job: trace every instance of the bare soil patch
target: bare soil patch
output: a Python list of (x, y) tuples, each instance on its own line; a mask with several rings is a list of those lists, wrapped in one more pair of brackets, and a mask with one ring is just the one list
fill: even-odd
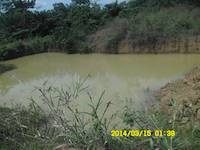
[(170, 117), (174, 111), (173, 107), (171, 107), (171, 104), (172, 100), (175, 104), (176, 110), (176, 119), (180, 124), (195, 123), (200, 123), (200, 67), (195, 67), (195, 68), (190, 71), (192, 72), (187, 73), (183, 79), (180, 79), (167, 84), (158, 91), (157, 91), (155, 95), (158, 99), (160, 102), (160, 109), (164, 112)]

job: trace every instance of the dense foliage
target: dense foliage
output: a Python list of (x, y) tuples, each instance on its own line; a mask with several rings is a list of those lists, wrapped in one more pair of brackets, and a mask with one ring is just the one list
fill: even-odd
[[(35, 0), (30, 1), (22, 0), (7, 1), (1, 0), (0, 5), (1, 10), (0, 17), (0, 59), (9, 59), (17, 57), (41, 52), (54, 51), (60, 51), (70, 53), (86, 53), (92, 51), (90, 44), (87, 43), (88, 36), (106, 27), (104, 25), (116, 18), (128, 18), (128, 28), (127, 28), (130, 40), (134, 39), (134, 43), (139, 43), (147, 41), (155, 41), (158, 39), (175, 36), (184, 33), (195, 34), (199, 34), (200, 28), (200, 17), (199, 0), (134, 0), (127, 3), (125, 2), (120, 3), (116, 2), (101, 7), (98, 3), (92, 3), (88, 0), (73, 0), (71, 4), (67, 5), (60, 3), (54, 4), (54, 8), (51, 10), (39, 11), (39, 12), (29, 8), (34, 8)], [(113, 37), (113, 39), (122, 40), (125, 36), (121, 37)], [(117, 42), (112, 43), (108, 42), (115, 47)], [(112, 26), (118, 26), (116, 24)]]
[[(81, 47), (87, 50), (87, 49), (84, 45), (85, 36), (97, 30), (97, 28), (105, 22), (105, 18), (110, 18), (106, 14), (107, 9), (102, 9), (99, 5), (95, 4), (85, 3), (85, 1), (81, 2), (77, 1), (73, 1), (73, 3), (69, 5), (65, 5), (61, 3), (54, 4), (54, 9), (47, 11), (35, 12), (25, 9), (19, 8), (15, 8), (10, 9), (6, 12), (0, 14), (0, 41), (1, 45), (0, 48), (2, 52), (0, 57), (8, 59), (13, 57), (17, 57), (21, 55), (38, 53), (34, 51), (47, 51), (48, 49), (52, 49), (61, 51), (65, 51), (69, 53), (74, 53)], [(37, 41), (37, 47), (31, 45)], [(33, 48), (43, 47), (45, 49), (35, 49)], [(20, 50), (19, 53), (15, 50)], [(53, 40), (53, 44), (49, 44), (52, 42)], [(36, 40), (39, 38), (41, 40)], [(48, 45), (44, 44), (49, 43)], [(40, 43), (43, 41), (44, 43)]]
[(0, 6), (1, 10), (7, 11), (13, 8), (19, 8), (24, 9), (33, 8), (35, 4), (36, 0), (0, 0)]

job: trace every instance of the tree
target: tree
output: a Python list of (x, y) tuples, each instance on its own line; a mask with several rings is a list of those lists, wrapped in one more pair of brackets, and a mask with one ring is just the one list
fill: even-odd
[(11, 9), (12, 8), (17, 8), (24, 9), (33, 8), (35, 4), (36, 0), (0, 0), (0, 10), (7, 11)]
[(107, 10), (109, 15), (113, 17), (115, 17), (119, 15), (120, 11), (122, 11), (126, 6), (126, 2), (118, 3), (118, 1), (117, 0), (113, 3), (112, 3), (105, 5), (106, 10)]
[(129, 6), (130, 4), (132, 8), (135, 7), (133, 8), (138, 7), (166, 7), (173, 6), (179, 4), (188, 4), (198, 6), (200, 6), (200, 0), (132, 0), (129, 2)]
[(7, 0), (0, 0), (0, 11), (5, 11), (10, 9), (11, 7), (11, 2)]
[(24, 9), (33, 8), (35, 4), (36, 0), (11, 0), (11, 1), (15, 8), (19, 8)]
[(72, 4), (79, 5), (90, 5), (90, 0), (72, 0)]

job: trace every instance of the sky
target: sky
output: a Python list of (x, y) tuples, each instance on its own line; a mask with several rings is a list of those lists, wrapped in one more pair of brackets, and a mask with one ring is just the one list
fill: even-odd
[[(51, 9), (53, 8), (53, 4), (56, 3), (63, 2), (61, 3), (67, 4), (65, 3), (69, 3), (72, 1), (70, 0), (36, 0), (36, 4), (35, 6), (37, 10), (46, 10), (44, 9), (48, 10), (46, 9)], [(97, 0), (97, 4), (98, 3), (102, 5), (113, 2), (114, 2), (117, 0)], [(118, 1), (122, 1), (123, 0), (118, 0)]]

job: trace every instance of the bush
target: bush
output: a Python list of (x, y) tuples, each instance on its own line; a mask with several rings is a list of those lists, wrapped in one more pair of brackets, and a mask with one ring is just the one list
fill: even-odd
[(23, 41), (17, 41), (12, 43), (11, 43), (1, 46), (0, 51), (0, 58), (1, 60), (5, 60), (15, 58), (22, 56), (23, 56), (24, 46), (22, 42)]
[(25, 42), (24, 41), (25, 49), (25, 55), (30, 55), (32, 53), (36, 53), (47, 52), (49, 48), (51, 48), (53, 44), (53, 40), (51, 36), (47, 36), (45, 37), (36, 37)]
[(5, 44), (4, 45), (0, 47), (0, 60), (6, 60), (15, 58), (28, 55), (44, 52), (47, 52), (49, 48), (53, 47), (54, 46), (52, 41), (53, 41), (51, 36), (48, 36), (44, 37), (36, 37), (32, 39), (21, 41), (23, 40), (19, 40), (11, 43)]

